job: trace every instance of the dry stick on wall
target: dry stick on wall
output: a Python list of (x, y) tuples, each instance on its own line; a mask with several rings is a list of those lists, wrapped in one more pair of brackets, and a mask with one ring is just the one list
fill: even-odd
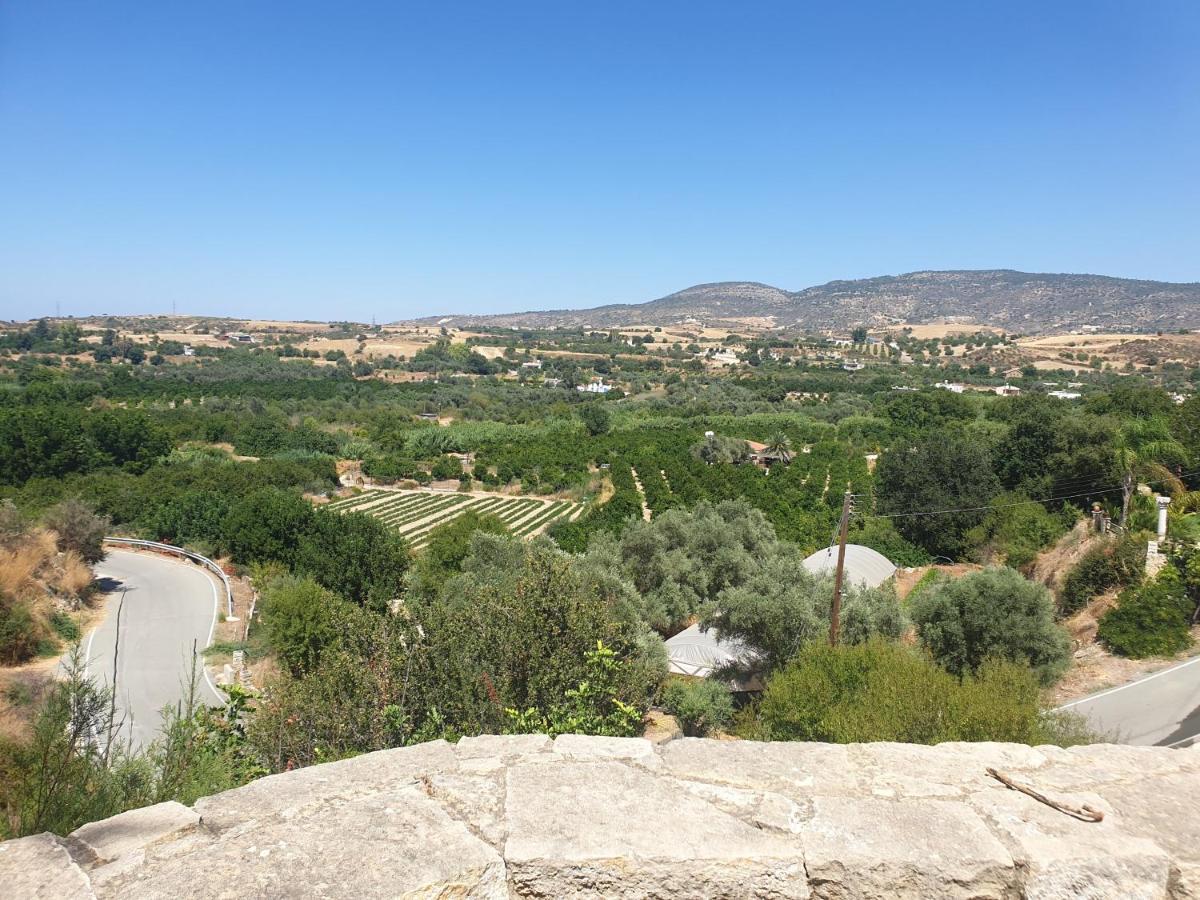
[(1086, 822), (1099, 822), (1103, 820), (1104, 813), (1086, 804), (1079, 807), (1053, 800), (1025, 785), (1020, 784), (992, 767), (987, 767), (986, 772), (1010, 789), (1023, 793), (1063, 813)]

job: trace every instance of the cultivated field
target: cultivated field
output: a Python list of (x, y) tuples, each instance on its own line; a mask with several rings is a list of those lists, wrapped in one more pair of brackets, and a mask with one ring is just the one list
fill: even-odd
[(582, 513), (583, 504), (570, 501), (486, 494), (417, 490), (393, 490), (374, 489), (331, 502), (325, 508), (341, 512), (363, 512), (375, 517), (401, 533), (416, 550), (427, 544), (429, 532), (437, 526), (453, 519), (468, 510), (496, 516), (505, 524), (510, 533), (522, 537), (534, 537), (562, 518), (575, 519)]

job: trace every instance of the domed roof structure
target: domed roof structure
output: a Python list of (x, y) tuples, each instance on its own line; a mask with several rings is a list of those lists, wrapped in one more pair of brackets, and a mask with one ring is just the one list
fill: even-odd
[[(845, 582), (860, 587), (872, 588), (877, 587), (895, 575), (896, 566), (882, 554), (866, 546), (854, 544), (847, 544), (845, 550), (844, 574)], [(816, 551), (805, 559), (803, 563), (806, 569), (813, 574), (831, 576), (836, 572), (838, 549), (835, 545)]]

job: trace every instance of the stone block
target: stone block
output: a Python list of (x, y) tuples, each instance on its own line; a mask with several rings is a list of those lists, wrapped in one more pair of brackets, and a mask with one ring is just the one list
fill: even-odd
[[(1109, 815), (1102, 822), (1085, 822), (1050, 807), (1026, 795), (1000, 787), (974, 795), (969, 802), (999, 834), (1018, 866), (1026, 900), (1047, 900), (1070, 897), (1091, 900), (1158, 900), (1167, 896), (1171, 870), (1170, 857), (1154, 842), (1123, 833)], [(1078, 807), (1084, 804), (1104, 811), (1105, 802), (1092, 794), (1057, 798)]]
[(389, 791), (401, 786), (412, 784), (427, 774), (456, 771), (457, 763), (454, 748), (445, 741), (440, 740), (407, 747), (380, 751), (344, 760), (304, 768), (259, 779), (244, 786), (199, 800), (194, 806), (206, 827), (221, 830), (239, 825), (248, 826), (277, 817), (290, 818), (306, 816), (351, 799)]
[(152, 859), (141, 869), (107, 881), (99, 897), (104, 898), (176, 898), (182, 896), (198, 899), (270, 897), (305, 898), (415, 896), (499, 900), (507, 897), (504, 863), (498, 854), (414, 785), (330, 806), (318, 816), (267, 821), (250, 831), (226, 835), (185, 855)]
[(643, 769), (608, 760), (517, 766), (508, 773), (506, 810), (508, 834), (505, 851), (513, 893), (519, 897), (746, 897), (803, 898), (809, 895), (800, 840), (760, 830)]
[(60, 840), (52, 834), (44, 833), (0, 843), (0, 893), (9, 900), (92, 900), (94, 896), (87, 877), (74, 861)]
[(199, 824), (200, 817), (193, 809), (172, 801), (129, 811), (100, 821), (87, 824), (73, 832), (71, 837), (93, 854), (96, 863), (107, 863), (162, 840), (175, 837), (193, 829)]
[(974, 812), (959, 802), (923, 799), (895, 800), (819, 796), (813, 799), (813, 815), (801, 832), (810, 882), (815, 897), (834, 898), (964, 898), (1006, 900), (1016, 894), (1017, 875), (1011, 855)]
[(598, 737), (570, 734), (558, 736), (554, 741), (553, 748), (555, 753), (567, 758), (580, 760), (603, 759), (628, 759), (646, 761), (654, 759), (654, 745), (648, 740), (638, 737)]

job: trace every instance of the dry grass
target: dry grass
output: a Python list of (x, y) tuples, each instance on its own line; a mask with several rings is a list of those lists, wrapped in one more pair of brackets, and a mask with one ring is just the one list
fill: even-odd
[(21, 543), (12, 549), (0, 551), (0, 592), (11, 597), (24, 597), (37, 587), (37, 574), (49, 559), (37, 543)]
[(59, 592), (74, 597), (83, 597), (88, 591), (94, 579), (92, 569), (76, 551), (67, 551), (63, 556), (61, 563), (61, 573), (58, 579)]

